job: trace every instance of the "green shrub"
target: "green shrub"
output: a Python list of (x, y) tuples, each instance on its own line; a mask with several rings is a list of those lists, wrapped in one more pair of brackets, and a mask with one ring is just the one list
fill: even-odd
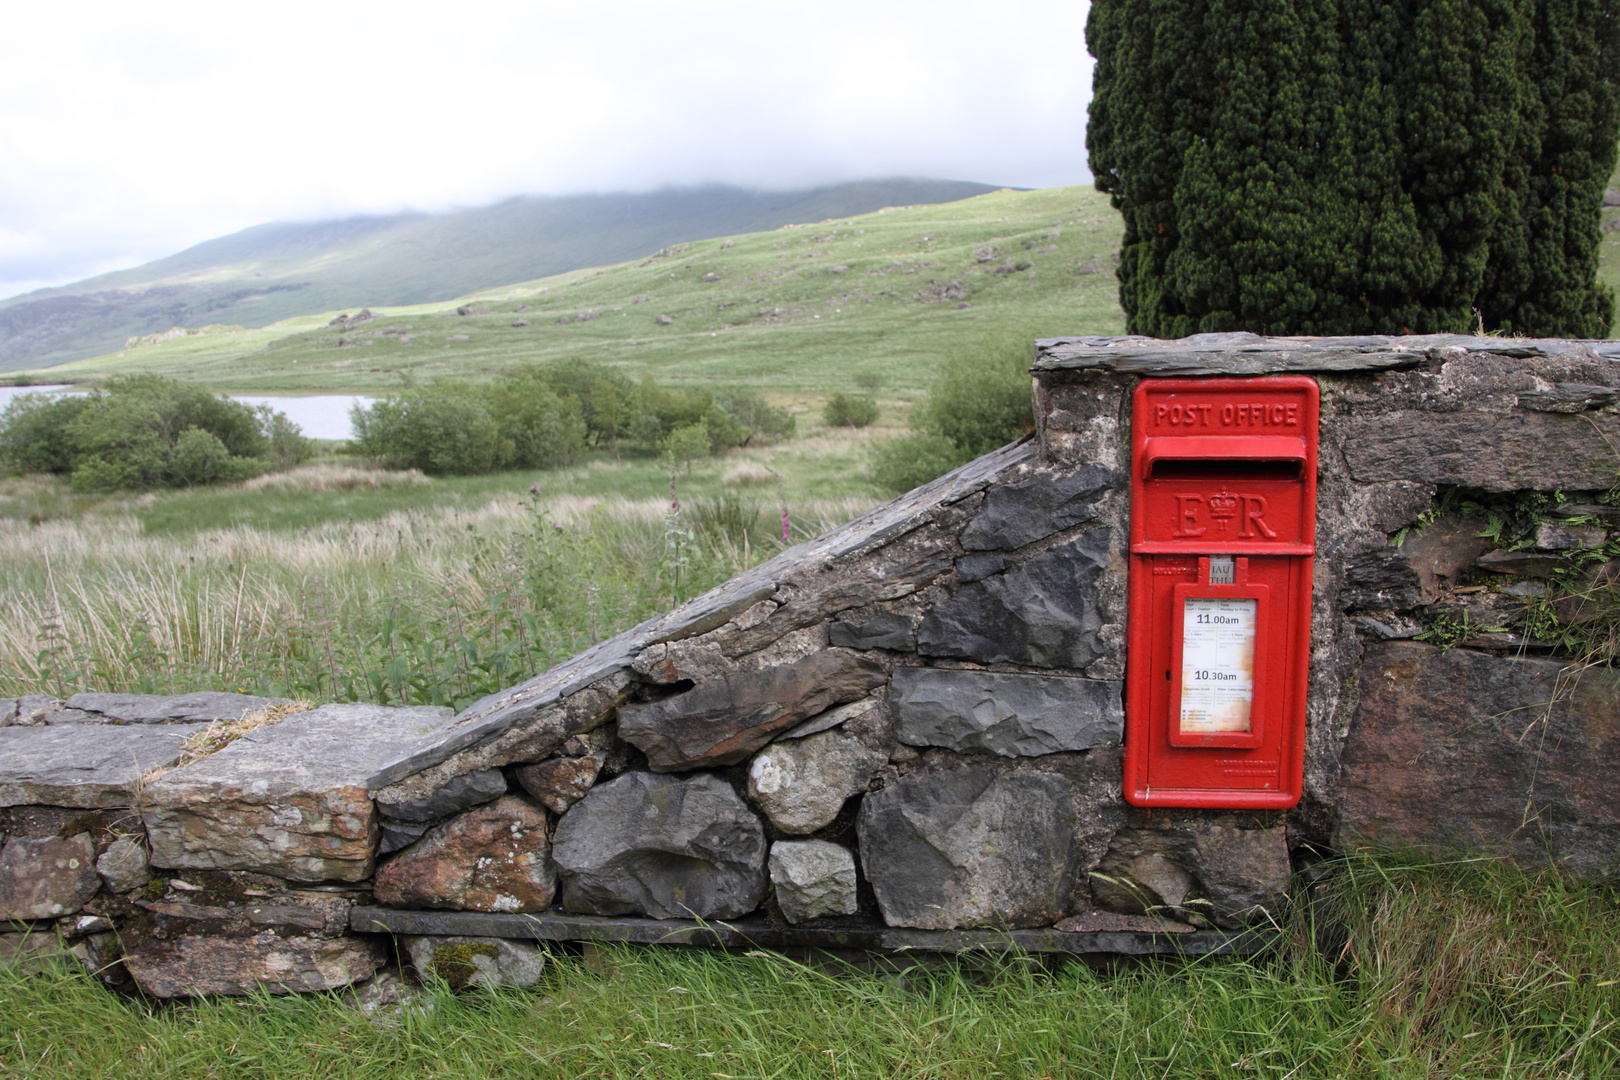
[(826, 423), (833, 426), (862, 428), (868, 426), (877, 420), (880, 412), (876, 402), (869, 398), (849, 395), (840, 392), (833, 395), (825, 404), (823, 413)]
[(738, 445), (791, 438), (796, 429), (796, 420), (787, 409), (770, 406), (760, 394), (736, 391), (722, 392), (715, 393), (715, 401), (746, 433)]
[(16, 396), (0, 416), (0, 461), (18, 472), (67, 474), (73, 471), (74, 443), (69, 433), (70, 426), (89, 401), (83, 395), (59, 396), (42, 393), (30, 393)]
[(880, 444), (873, 451), (872, 475), (876, 483), (890, 491), (903, 492), (920, 486), (962, 464), (965, 460), (951, 440), (941, 435), (924, 433), (911, 433)]
[(546, 382), (532, 378), (503, 378), (484, 390), (484, 399), (496, 423), (501, 450), (496, 467), (554, 467), (569, 464), (584, 450), (589, 429), (578, 400), (572, 396), (559, 397)]
[(906, 491), (1018, 438), (1033, 428), (1029, 358), (1024, 338), (1008, 338), (961, 345), (944, 363), (940, 381), (928, 398), (914, 409), (910, 421), (913, 434), (881, 444), (874, 451), (872, 470), (875, 482), (895, 492)]
[(358, 449), (364, 454), (378, 459), (395, 468), (416, 468), (431, 474), (467, 474), (491, 472), (513, 454), (510, 443), (504, 445), (497, 422), (480, 394), (464, 383), (440, 382), (429, 388), (415, 388), (374, 401), (368, 409), (356, 405), (351, 414)]
[(264, 406), (250, 407), (178, 381), (154, 376), (117, 377), (87, 394), (55, 398), (37, 394), (19, 396), (0, 416), (0, 463), (16, 471), (70, 474), (73, 489), (83, 492), (134, 490), (238, 480), (272, 468), (286, 468), (310, 457), (312, 445), (286, 416)]
[(682, 464), (689, 473), (693, 460), (710, 456), (713, 452), (710, 431), (702, 422), (676, 428), (661, 443), (663, 455), (673, 464)]

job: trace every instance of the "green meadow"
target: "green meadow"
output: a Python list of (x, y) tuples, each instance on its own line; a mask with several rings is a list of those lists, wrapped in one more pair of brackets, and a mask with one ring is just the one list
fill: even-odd
[(962, 339), (1123, 332), (1112, 269), (1120, 233), (1118, 213), (1090, 186), (1023, 192), (1004, 190), (954, 203), (889, 209), (861, 216), (680, 245), (642, 259), (471, 294), (452, 302), (372, 310), (378, 317), (347, 330), (327, 325), (338, 312), (284, 321), (259, 330), (222, 330), (133, 348), (35, 373), (36, 377), (80, 381), (139, 371), (178, 376), (221, 391), (380, 391), (448, 376), (476, 378), (514, 365), (573, 358), (606, 362), (674, 384), (748, 388), (776, 397), (813, 396), (853, 390), (856, 373), (875, 372), (891, 394), (906, 396), (927, 388), (940, 353)]

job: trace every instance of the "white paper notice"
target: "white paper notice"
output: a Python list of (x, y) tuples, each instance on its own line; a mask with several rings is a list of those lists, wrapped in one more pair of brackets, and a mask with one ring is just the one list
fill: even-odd
[(1185, 600), (1181, 681), (1180, 730), (1185, 733), (1245, 733), (1251, 731), (1251, 717), (1257, 606), (1257, 599), (1189, 598)]

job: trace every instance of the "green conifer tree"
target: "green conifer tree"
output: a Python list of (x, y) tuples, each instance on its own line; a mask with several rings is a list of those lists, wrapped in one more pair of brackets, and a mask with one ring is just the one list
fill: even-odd
[(1355, 0), (1093, 0), (1087, 40), (1097, 62), (1088, 140), (1093, 173), (1126, 219), (1118, 280), (1131, 331), (1165, 338), (1210, 331), (1329, 334), (1461, 331), (1475, 327), (1588, 336), (1605, 333), (1613, 298), (1595, 283), (1598, 208), (1615, 153), (1618, 93), (1615, 0), (1436, 0), (1428, 3)]

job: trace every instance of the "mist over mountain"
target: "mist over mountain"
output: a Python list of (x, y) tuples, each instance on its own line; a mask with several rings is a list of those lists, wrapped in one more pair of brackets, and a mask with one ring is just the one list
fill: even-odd
[(308, 223), (269, 223), (211, 240), (151, 263), (0, 301), (0, 372), (46, 367), (118, 349), (130, 337), (179, 327), (226, 323), (258, 328), (288, 317), (347, 307), (412, 304), (453, 298), (469, 292), (650, 254), (666, 245), (872, 212), (883, 207), (951, 202), (995, 190), (990, 184), (895, 177), (795, 191), (756, 191), (717, 185), (645, 193), (512, 198), (491, 206), (440, 214), (407, 213)]

